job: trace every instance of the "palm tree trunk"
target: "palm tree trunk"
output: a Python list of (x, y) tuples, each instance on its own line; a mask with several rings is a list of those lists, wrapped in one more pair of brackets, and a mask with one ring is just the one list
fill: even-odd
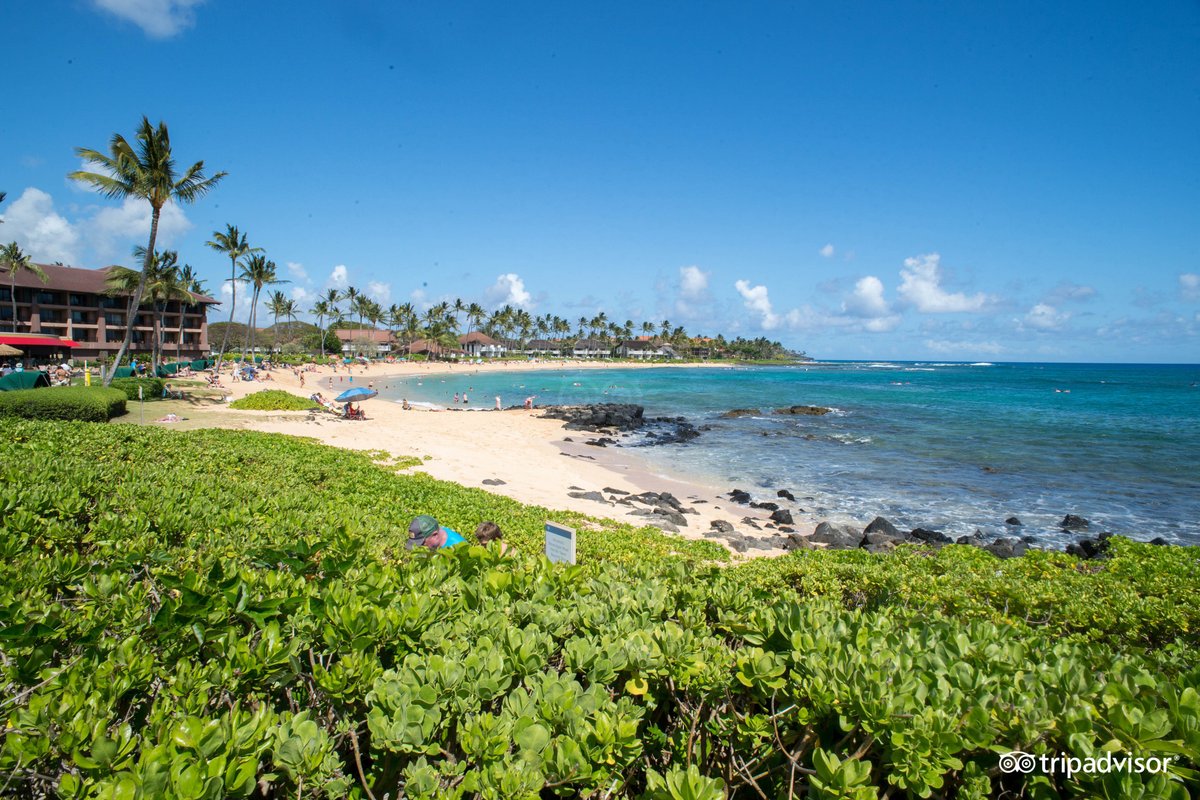
[(10, 274), (11, 278), (10, 287), (10, 296), (12, 307), (12, 329), (14, 334), (18, 332), (17, 317), (17, 306), (15, 296), (15, 283), (16, 267), (10, 264)]
[(134, 326), (137, 316), (137, 311), (140, 306), (145, 287), (146, 279), (153, 257), (159, 219), (160, 209), (152, 206), (152, 215), (150, 236), (141, 274), (134, 295), (131, 299), (125, 334), (121, 345), (114, 359), (113, 368), (107, 375), (104, 382), (105, 387), (110, 386), (116, 370), (129, 349), (132, 339)]
[(184, 334), (185, 320), (185, 306), (182, 300), (179, 301), (180, 307), (180, 318), (176, 346), (176, 358), (177, 362), (182, 360), (182, 338)]
[(232, 327), (233, 318), (236, 305), (236, 258), (231, 258), (231, 301), (229, 322), (224, 332), (222, 343), (218, 356), (215, 375), (219, 376), (221, 366), (226, 350), (230, 328)]

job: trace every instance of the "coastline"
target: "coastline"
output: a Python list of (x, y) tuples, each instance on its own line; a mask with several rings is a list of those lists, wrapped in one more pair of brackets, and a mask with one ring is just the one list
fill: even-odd
[[(793, 525), (780, 526), (770, 520), (771, 511), (733, 503), (724, 489), (678, 474), (665, 474), (630, 448), (599, 448), (584, 444), (593, 434), (565, 429), (562, 420), (543, 418), (541, 409), (470, 410), (415, 407), (405, 411), (398, 402), (375, 398), (363, 404), (366, 421), (348, 421), (325, 412), (237, 412), (224, 403), (214, 407), (213, 425), (307, 437), (332, 446), (358, 450), (382, 450), (394, 456), (418, 456), (423, 462), (414, 468), (432, 477), (483, 489), (527, 504), (582, 513), (636, 525), (651, 525), (688, 539), (709, 539), (724, 544), (736, 556), (782, 555), (789, 532), (810, 533), (816, 521), (797, 516)], [(461, 369), (483, 372), (560, 371), (586, 369), (691, 368), (725, 365), (606, 362), (509, 362), (447, 368), (445, 364), (403, 363), (353, 367), (354, 385), (414, 375), (458, 374)], [(278, 389), (306, 397), (314, 392), (347, 389), (326, 366), (305, 374), (304, 388), (289, 367), (273, 370), (270, 381), (228, 383), (230, 401), (264, 389)], [(664, 492), (678, 501), (674, 509), (654, 496)], [(654, 495), (630, 502), (629, 497), (649, 492)], [(663, 509), (657, 515), (649, 512), (656, 504)], [(341, 367), (335, 375), (349, 377)]]

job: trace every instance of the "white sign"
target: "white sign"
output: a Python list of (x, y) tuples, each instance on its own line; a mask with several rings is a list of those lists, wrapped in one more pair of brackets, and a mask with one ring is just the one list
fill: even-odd
[(545, 526), (545, 555), (552, 562), (576, 564), (576, 532), (572, 529), (555, 523), (547, 522)]

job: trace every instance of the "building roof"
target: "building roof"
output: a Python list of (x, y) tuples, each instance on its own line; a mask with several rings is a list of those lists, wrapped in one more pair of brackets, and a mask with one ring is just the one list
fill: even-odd
[(575, 349), (594, 349), (607, 350), (608, 346), (602, 342), (592, 339), (580, 339), (575, 344)]
[(353, 329), (335, 329), (334, 333), (340, 341), (349, 342), (365, 340), (377, 343), (387, 343), (392, 341), (392, 334), (390, 331), (371, 328), (357, 328)]
[(561, 343), (543, 339), (536, 339), (529, 341), (526, 345), (526, 349), (534, 349), (545, 350), (549, 349), (560, 350), (562, 347)]
[(46, 334), (0, 333), (0, 343), (14, 347), (49, 347), (59, 349), (77, 347), (78, 343), (66, 337)]
[(475, 331), (458, 337), (459, 343), (464, 345), (474, 343), (478, 343), (484, 345), (494, 345), (501, 344), (497, 340), (479, 331)]
[[(37, 264), (46, 274), (48, 279), (45, 284), (34, 274), (27, 270), (20, 270), (15, 277), (15, 285), (19, 287), (82, 293), (101, 294), (110, 293), (106, 281), (109, 267), (94, 270), (77, 268), (54, 264)], [(191, 293), (196, 303), (219, 304), (217, 300), (206, 295)]]
[(624, 340), (618, 343), (618, 347), (626, 347), (632, 349), (654, 349), (660, 346), (649, 340), (636, 339), (638, 340)]

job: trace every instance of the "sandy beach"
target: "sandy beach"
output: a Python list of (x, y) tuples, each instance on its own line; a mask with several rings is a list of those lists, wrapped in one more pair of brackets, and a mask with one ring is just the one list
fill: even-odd
[[(770, 512), (732, 503), (724, 493), (730, 488), (705, 485), (654, 472), (629, 448), (601, 448), (582, 444), (591, 434), (565, 430), (561, 421), (542, 418), (540, 410), (435, 410), (417, 407), (407, 411), (391, 400), (373, 399), (363, 404), (366, 421), (348, 421), (327, 413), (233, 411), (226, 403), (213, 407), (215, 413), (205, 424), (309, 437), (340, 448), (384, 451), (396, 456), (418, 456), (424, 461), (417, 469), (434, 476), (552, 509), (565, 509), (641, 525), (648, 519), (630, 513), (645, 506), (614, 503), (624, 493), (671, 492), (688, 511), (677, 535), (702, 539), (717, 520), (730, 524), (736, 533), (758, 542), (745, 555), (769, 555), (784, 552), (776, 545), (786, 537), (768, 519)], [(659, 364), (580, 362), (513, 362), (451, 367), (444, 364), (414, 363), (379, 364), (353, 367), (354, 386), (407, 376), (452, 373), (459, 370), (491, 372), (663, 367)], [(318, 390), (329, 398), (349, 387), (345, 368), (320, 367), (304, 374), (304, 387), (290, 368), (276, 368), (267, 382), (231, 382), (228, 373), (221, 376), (232, 400), (265, 389), (281, 389), (306, 397)], [(796, 530), (810, 532), (807, 521), (797, 520)]]

